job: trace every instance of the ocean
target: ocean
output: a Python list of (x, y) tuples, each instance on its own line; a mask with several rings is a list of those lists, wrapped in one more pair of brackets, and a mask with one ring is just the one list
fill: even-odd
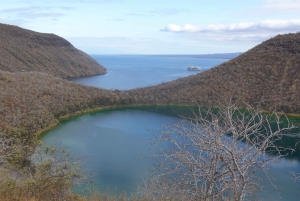
[(197, 57), (197, 55), (91, 55), (94, 59), (104, 66), (107, 70), (107, 74), (95, 76), (79, 78), (72, 78), (70, 80), (81, 84), (109, 89), (116, 89), (123, 90), (154, 85), (195, 74), (201, 71), (188, 71), (187, 66), (198, 66), (202, 68), (202, 72), (227, 61), (235, 55), (227, 55), (227, 58), (220, 54), (215, 56), (214, 58), (210, 58), (209, 56), (202, 58)]

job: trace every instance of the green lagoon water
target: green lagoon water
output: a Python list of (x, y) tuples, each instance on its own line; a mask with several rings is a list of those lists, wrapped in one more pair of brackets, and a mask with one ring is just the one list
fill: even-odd
[[(158, 130), (162, 129), (162, 125), (171, 124), (180, 121), (178, 114), (182, 114), (188, 112), (189, 108), (177, 107), (145, 107), (143, 108), (129, 108), (106, 110), (87, 114), (77, 117), (62, 121), (57, 127), (43, 135), (41, 139), (44, 145), (57, 145), (68, 148), (72, 156), (78, 158), (82, 157), (85, 164), (84, 171), (93, 172), (96, 176), (92, 178), (94, 183), (93, 187), (97, 188), (102, 192), (121, 192), (134, 193), (138, 185), (143, 179), (149, 177), (149, 171), (147, 170), (153, 166), (153, 160), (147, 156), (152, 155), (150, 150), (155, 151), (156, 147), (151, 145), (151, 138), (155, 138), (153, 130)], [(76, 80), (80, 83), (99, 87), (127, 89), (147, 85), (158, 84), (173, 77), (174, 78), (187, 76), (185, 67), (195, 63), (195, 58), (176, 58), (174, 63), (174, 58), (166, 57), (153, 58), (153, 56), (149, 57), (133, 56), (107, 56), (99, 55), (93, 57), (108, 69), (108, 75), (98, 76)], [(264, 200), (299, 200), (299, 182), (295, 182), (284, 171), (291, 171), (300, 172), (300, 163), (298, 157), (292, 158), (282, 158), (279, 162), (271, 168), (270, 173), (276, 178), (275, 183), (281, 189), (280, 194), (267, 187), (259, 196)], [(211, 63), (206, 59), (198, 58), (199, 66), (204, 62), (208, 69), (213, 66), (225, 61), (225, 59), (215, 59)], [(173, 61), (172, 65), (175, 65), (173, 71), (168, 61)], [(105, 85), (101, 85), (104, 80), (108, 80)], [(151, 62), (156, 66), (152, 67), (148, 64)], [(129, 79), (130, 71), (133, 76)], [(138, 66), (134, 61), (139, 61)], [(147, 73), (154, 71), (156, 73)], [(193, 75), (198, 72), (192, 72)]]
[(68, 147), (71, 153), (74, 158), (82, 158), (85, 164), (84, 170), (87, 172), (93, 172), (96, 176), (92, 178), (95, 187), (105, 193), (108, 189), (113, 192), (116, 187), (118, 192), (125, 191), (129, 193), (135, 191), (137, 184), (141, 182), (143, 178), (147, 177), (149, 173), (148, 169), (152, 167), (153, 161), (149, 157), (151, 154), (150, 147), (154, 152), (156, 147), (150, 145), (154, 133), (153, 130), (160, 130), (163, 124), (169, 124), (177, 122), (180, 118), (136, 109), (121, 109), (117, 110), (108, 110), (87, 114), (67, 120), (61, 122), (59, 126), (43, 135), (42, 138), (44, 145), (59, 145), (62, 147)]

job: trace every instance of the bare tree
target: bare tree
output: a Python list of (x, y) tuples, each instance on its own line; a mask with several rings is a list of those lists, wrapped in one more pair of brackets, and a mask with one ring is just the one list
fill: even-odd
[[(221, 106), (218, 110), (206, 109), (207, 110), (200, 109), (198, 114), (193, 118), (185, 119), (176, 125), (167, 126), (161, 131), (157, 131), (157, 141), (162, 146), (159, 152), (154, 155), (157, 160), (156, 167), (150, 180), (145, 181), (140, 190), (141, 196), (150, 200), (201, 200), (205, 201), (230, 200), (240, 201), (249, 199), (257, 191), (262, 187), (259, 182), (260, 178), (256, 172), (260, 171), (264, 173), (273, 186), (272, 179), (268, 173), (268, 165), (284, 155), (283, 151), (289, 150), (293, 152), (293, 148), (285, 147), (276, 144), (285, 135), (292, 135), (288, 132), (295, 126), (290, 123), (288, 118), (280, 116), (276, 113), (266, 114), (252, 108), (247, 110), (238, 110), (234, 104), (229, 106)], [(285, 121), (284, 125), (281, 123)], [(273, 155), (271, 158), (269, 154)]]

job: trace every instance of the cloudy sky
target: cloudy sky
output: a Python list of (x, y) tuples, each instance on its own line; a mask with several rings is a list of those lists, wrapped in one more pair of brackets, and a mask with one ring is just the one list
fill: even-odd
[(68, 40), (76, 47), (90, 54), (196, 54), (242, 52), (247, 50), (277, 34), (300, 32), (300, 0), (181, 0), (0, 0), (0, 23), (15, 25), (39, 32), (56, 34)]

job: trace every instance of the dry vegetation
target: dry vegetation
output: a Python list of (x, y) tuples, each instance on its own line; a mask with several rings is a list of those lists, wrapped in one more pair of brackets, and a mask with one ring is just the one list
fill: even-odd
[[(294, 150), (293, 146), (281, 146), (277, 144), (287, 134), (297, 136), (297, 132), (292, 134), (292, 129), (296, 127), (287, 118), (274, 114), (264, 114), (259, 110), (252, 109), (240, 111), (235, 104), (227, 105), (219, 105), (219, 109), (215, 110), (202, 108), (194, 118), (187, 118), (180, 122), (170, 126), (165, 126), (163, 130), (157, 132), (157, 144), (168, 144), (168, 148), (162, 146), (160, 150), (153, 156), (156, 161), (156, 166), (153, 171), (154, 173), (150, 179), (143, 184), (141, 194), (150, 200), (161, 200), (161, 198), (168, 198), (173, 201), (180, 200), (219, 201), (230, 201), (255, 200), (256, 192), (263, 190), (260, 182), (263, 178), (270, 183), (270, 187), (275, 179), (269, 174), (270, 164), (275, 164), (280, 157), (283, 157), (287, 150)], [(268, 157), (270, 153), (275, 157)], [(285, 125), (281, 124), (286, 121)]]
[[(0, 151), (0, 168), (7, 167), (21, 170), (32, 163), (28, 157), (32, 155), (34, 149), (38, 144), (35, 134), (57, 124), (60, 117), (76, 115), (84, 111), (93, 110), (97, 108), (134, 105), (155, 105), (159, 104), (168, 105), (211, 105), (211, 99), (217, 102), (230, 99), (234, 101), (245, 102), (269, 111), (282, 111), (288, 113), (300, 113), (300, 33), (277, 36), (261, 44), (238, 57), (202, 73), (155, 86), (124, 91), (114, 90), (108, 90), (80, 85), (61, 79), (68, 77), (77, 77), (105, 73), (105, 69), (85, 54), (75, 48), (66, 40), (51, 34), (42, 34), (6, 25), (0, 24), (1, 37), (0, 42)], [(10, 195), (4, 194), (9, 192), (24, 198), (24, 189), (14, 188), (17, 184), (10, 181), (6, 183), (0, 183), (5, 187), (2, 193), (9, 200)], [(63, 199), (67, 200), (84, 199), (79, 197), (75, 198), (73, 194), (69, 194)], [(27, 200), (40, 200), (36, 197), (29, 196)], [(51, 190), (58, 191), (57, 186)], [(71, 185), (66, 187), (68, 190)]]
[(280, 35), (266, 41), (250, 50), (238, 57), (202, 73), (155, 86), (132, 90), (131, 93), (139, 96), (138, 101), (151, 104), (158, 102), (168, 104), (195, 104), (195, 101), (201, 105), (207, 105), (212, 100), (219, 100), (232, 98), (234, 100), (244, 101), (253, 105), (259, 105), (264, 109), (270, 111), (274, 110), (289, 113), (300, 113), (300, 33), (292, 34)]
[(0, 70), (15, 72), (33, 71), (44, 72), (59, 77), (67, 78), (68, 77), (77, 77), (101, 74), (106, 73), (106, 69), (85, 53), (73, 47), (71, 43), (60, 37), (53, 34), (47, 34), (39, 33), (14, 26), (6, 25), (0, 23), (0, 53), (1, 57), (0, 64)]
[[(238, 57), (202, 73), (155, 86), (124, 91), (115, 90), (113, 91), (90, 87), (86, 87), (51, 76), (47, 70), (40, 68), (45, 73), (31, 72), (10, 73), (6, 71), (0, 71), (0, 100), (0, 130), (4, 130), (10, 127), (19, 128), (28, 128), (35, 133), (57, 123), (59, 117), (66, 115), (73, 115), (79, 112), (105, 106), (144, 105), (168, 104), (187, 105), (210, 105), (211, 100), (218, 101), (230, 99), (257, 105), (266, 110), (273, 111), (282, 111), (288, 113), (300, 113), (300, 33), (277, 36), (259, 45)], [(38, 59), (40, 52), (38, 48), (57, 45), (57, 48), (70, 48), (71, 44), (64, 40), (54, 36), (41, 34), (7, 25), (1, 25), (1, 32), (14, 34), (3, 34), (12, 38), (16, 37), (16, 43), (23, 44), (19, 39), (26, 40), (40, 44), (40, 47), (29, 46), (20, 50), (19, 57), (23, 59), (30, 58), (21, 54), (28, 51)], [(0, 66), (13, 66), (18, 70), (5, 69), (11, 71), (20, 71), (22, 64), (9, 62), (8, 51), (2, 52), (0, 47), (0, 53), (3, 59), (0, 60)], [(52, 66), (55, 61), (48, 58), (49, 62), (40, 61), (55, 73), (59, 71)], [(16, 48), (18, 45), (11, 46), (5, 43), (5, 37), (0, 39), (0, 45), (5, 48)], [(78, 63), (78, 57), (73, 56), (71, 62)]]
[(126, 99), (121, 99), (122, 92), (118, 91), (114, 91), (84, 86), (58, 78), (52, 76), (44, 73), (33, 72), (29, 73), (12, 73), (0, 71), (0, 133), (10, 128), (28, 128), (33, 134), (58, 122), (58, 118), (67, 115), (74, 115), (81, 111), (94, 109), (99, 107), (114, 106), (127, 104)]

